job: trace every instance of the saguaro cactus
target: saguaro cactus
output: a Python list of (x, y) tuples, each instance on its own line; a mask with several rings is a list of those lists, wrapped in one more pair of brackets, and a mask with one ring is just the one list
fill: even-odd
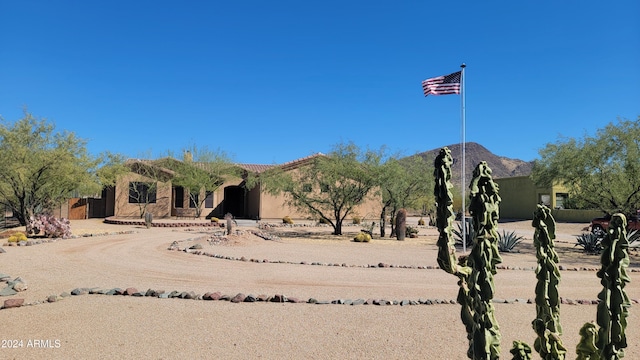
[(560, 299), (558, 288), (561, 276), (557, 265), (558, 256), (554, 248), (555, 230), (555, 221), (549, 208), (543, 205), (537, 205), (532, 225), (535, 229), (533, 240), (536, 251), (538, 263), (536, 270), (537, 285), (535, 289), (536, 317), (532, 323), (534, 330), (538, 336), (534, 343), (534, 348), (544, 360), (561, 360), (565, 358), (566, 350), (560, 338), (562, 331), (559, 314), (560, 306)]
[(407, 213), (405, 209), (399, 209), (396, 215), (396, 239), (400, 241), (405, 240), (406, 234), (406, 221)]

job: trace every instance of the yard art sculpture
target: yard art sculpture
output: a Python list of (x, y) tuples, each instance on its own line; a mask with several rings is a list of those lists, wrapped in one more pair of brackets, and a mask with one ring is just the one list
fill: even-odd
[[(598, 294), (599, 303), (597, 309), (597, 324), (599, 328), (595, 334), (596, 327), (591, 323), (586, 323), (580, 331), (581, 340), (576, 349), (578, 360), (605, 360), (620, 359), (624, 357), (624, 350), (627, 346), (626, 332), (628, 309), (631, 305), (630, 301), (624, 289), (625, 285), (631, 281), (626, 270), (630, 262), (628, 252), (629, 245), (626, 233), (627, 220), (623, 214), (613, 214), (605, 237), (602, 243), (603, 249), (601, 260), (603, 268), (596, 274), (601, 280), (604, 289)], [(593, 348), (594, 343), (597, 350)]]
[(533, 328), (538, 336), (534, 343), (534, 348), (544, 360), (565, 360), (566, 349), (563, 345), (560, 336), (562, 332), (559, 313), (560, 307), (560, 297), (558, 291), (558, 286), (561, 278), (558, 266), (558, 255), (554, 248), (555, 230), (555, 221), (549, 208), (543, 205), (537, 205), (532, 225), (535, 229), (533, 241), (535, 246), (538, 263), (536, 270), (537, 285), (535, 289), (536, 317), (532, 323)]

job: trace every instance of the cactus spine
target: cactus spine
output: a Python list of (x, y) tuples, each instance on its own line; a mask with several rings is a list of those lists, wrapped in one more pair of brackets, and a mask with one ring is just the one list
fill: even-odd
[(535, 289), (536, 317), (532, 323), (533, 328), (538, 336), (534, 343), (534, 348), (544, 360), (565, 360), (566, 349), (563, 345), (560, 336), (562, 332), (559, 313), (560, 305), (560, 299), (558, 288), (561, 276), (557, 265), (558, 255), (554, 248), (555, 230), (555, 221), (549, 208), (543, 205), (537, 205), (532, 225), (535, 229), (533, 240), (536, 251), (538, 263), (536, 270), (537, 285)]

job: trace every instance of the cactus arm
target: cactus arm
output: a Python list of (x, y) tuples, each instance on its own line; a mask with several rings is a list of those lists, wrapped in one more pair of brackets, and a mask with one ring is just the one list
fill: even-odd
[(600, 353), (597, 345), (598, 339), (598, 331), (597, 326), (593, 323), (585, 323), (582, 327), (579, 332), (580, 338), (579, 342), (576, 347), (576, 352), (577, 356), (576, 360), (601, 360)]
[(437, 205), (437, 211), (436, 223), (439, 233), (437, 244), (438, 246), (438, 256), (437, 260), (440, 268), (449, 273), (456, 274), (458, 270), (456, 265), (455, 250), (455, 241), (453, 238), (453, 223), (455, 216), (453, 209), (453, 196), (451, 192), (452, 185), (450, 181), (451, 179), (451, 166), (453, 162), (450, 150), (446, 147), (441, 150), (434, 163), (434, 176), (435, 180), (434, 193)]
[(510, 349), (510, 353), (513, 355), (512, 360), (532, 360), (532, 353), (531, 349), (529, 345), (523, 342), (519, 341), (513, 341), (513, 345), (511, 351)]

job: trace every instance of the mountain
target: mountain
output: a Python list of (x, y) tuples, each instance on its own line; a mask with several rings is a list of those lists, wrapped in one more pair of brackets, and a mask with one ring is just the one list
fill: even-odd
[[(527, 162), (522, 160), (509, 158), (496, 155), (492, 153), (480, 144), (473, 142), (467, 142), (465, 149), (465, 181), (468, 185), (472, 177), (473, 171), (477, 164), (482, 161), (486, 161), (492, 172), (493, 178), (501, 178), (519, 176), (526, 176), (530, 175), (534, 162)], [(462, 148), (460, 143), (446, 146), (451, 150), (452, 156), (454, 160), (454, 164), (452, 167), (452, 183), (456, 188), (460, 187), (462, 176), (460, 166), (462, 154)], [(432, 165), (441, 148), (437, 148), (417, 154), (416, 155), (421, 157)]]

